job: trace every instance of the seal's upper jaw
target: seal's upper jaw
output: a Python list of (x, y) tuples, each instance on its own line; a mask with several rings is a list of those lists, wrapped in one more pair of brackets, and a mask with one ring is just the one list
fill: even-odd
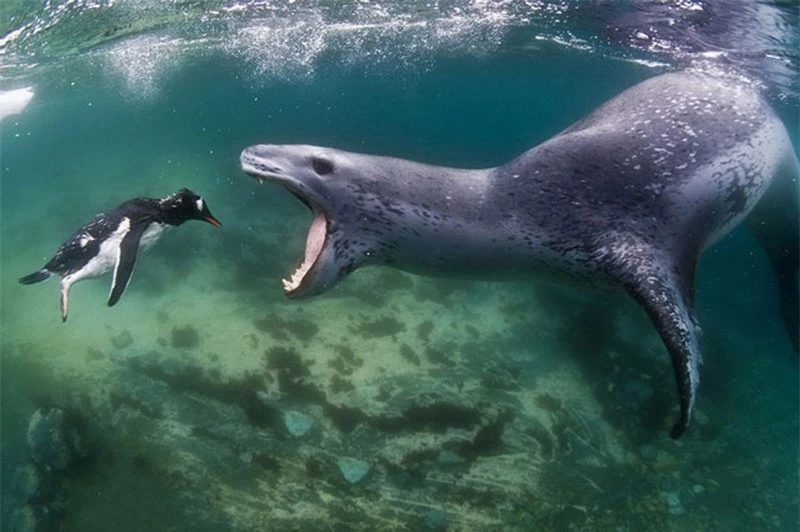
[(282, 280), (285, 294), (291, 298), (313, 295), (327, 289), (332, 283), (326, 281), (327, 275), (322, 266), (328, 240), (329, 218), (323, 197), (314, 190), (318, 178), (319, 170), (328, 170), (319, 166), (319, 159), (305, 155), (306, 147), (290, 146), (256, 145), (243, 150), (240, 159), (242, 170), (260, 183), (275, 182), (283, 186), (306, 205), (312, 213), (313, 217), (306, 240), (304, 256), (292, 274), (287, 278)]
[(269, 145), (257, 145), (246, 148), (240, 155), (240, 162), (242, 170), (247, 174), (256, 179), (260, 184), (270, 180), (281, 182), (287, 179), (284, 169), (279, 165), (274, 156), (270, 158)]

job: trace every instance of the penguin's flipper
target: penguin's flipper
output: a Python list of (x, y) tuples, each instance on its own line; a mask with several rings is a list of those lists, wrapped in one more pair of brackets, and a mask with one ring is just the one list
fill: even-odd
[(130, 281), (138, 254), (140, 240), (146, 227), (146, 223), (145, 225), (132, 226), (121, 242), (116, 264), (114, 269), (111, 289), (109, 294), (108, 303), (109, 307), (114, 306), (119, 300), (125, 291)]
[(690, 423), (696, 399), (702, 362), (702, 355), (700, 346), (701, 332), (694, 310), (694, 276), (697, 253), (686, 253), (682, 261), (676, 260), (671, 254), (633, 238), (621, 238), (601, 250), (602, 258), (610, 267), (609, 272), (646, 311), (669, 353), (675, 375), (680, 403), (680, 418), (671, 431), (671, 437), (677, 439), (683, 434)]

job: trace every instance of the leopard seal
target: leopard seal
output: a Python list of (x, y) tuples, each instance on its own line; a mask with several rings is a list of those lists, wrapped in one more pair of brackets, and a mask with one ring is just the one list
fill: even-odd
[(294, 273), (283, 281), (285, 293), (292, 298), (322, 294), (355, 268), (380, 263), (420, 274), (469, 276), (485, 279), (522, 277), (541, 270), (623, 288), (645, 309), (670, 354), (680, 399), (680, 415), (671, 432), (673, 439), (681, 436), (689, 425), (696, 400), (702, 362), (699, 326), (694, 307), (694, 275), (700, 253), (743, 220), (775, 178), (798, 179), (798, 161), (784, 126), (753, 86), (728, 78), (687, 71), (659, 75), (626, 90), (572, 126), (507, 163), (486, 169), (454, 169), (389, 157), (353, 153), (309, 145), (252, 145), (241, 152), (241, 169), (259, 181), (279, 183), (306, 204), (313, 214), (304, 256)]

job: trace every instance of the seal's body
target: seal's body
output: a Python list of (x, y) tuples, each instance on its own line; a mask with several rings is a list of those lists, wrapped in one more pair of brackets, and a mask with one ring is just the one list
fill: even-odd
[(59, 247), (55, 255), (39, 270), (20, 279), (21, 284), (34, 284), (45, 280), (54, 274), (61, 276), (60, 304), (63, 322), (67, 319), (69, 291), (72, 285), (79, 281), (100, 276), (113, 269), (113, 278), (107, 306), (115, 305), (128, 286), (140, 248), (145, 250), (155, 244), (167, 226), (177, 226), (191, 219), (204, 220), (218, 227), (222, 224), (211, 215), (203, 199), (188, 189), (183, 189), (163, 199), (149, 198), (133, 198), (108, 211), (99, 214), (77, 231)]
[(776, 175), (797, 177), (798, 163), (782, 123), (751, 87), (701, 74), (675, 73), (652, 78), (622, 93), (573, 126), (504, 165), (479, 171), (437, 167), (394, 158), (356, 154), (312, 146), (256, 145), (241, 153), (242, 170), (258, 179), (281, 183), (309, 206), (314, 214), (303, 262), (283, 286), (290, 298), (323, 293), (350, 271), (367, 264), (387, 264), (409, 271), (439, 275), (467, 274), (488, 279), (519, 276), (543, 269), (624, 288), (645, 308), (671, 354), (681, 399), (681, 418), (671, 434), (678, 438), (688, 426), (695, 400), (701, 362), (698, 327), (693, 308), (695, 267), (702, 249), (725, 234), (751, 210)]

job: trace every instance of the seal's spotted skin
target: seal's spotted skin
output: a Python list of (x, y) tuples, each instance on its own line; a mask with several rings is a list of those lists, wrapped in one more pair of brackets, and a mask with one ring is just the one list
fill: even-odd
[(359, 154), (313, 146), (255, 145), (241, 154), (242, 169), (260, 181), (279, 182), (306, 203), (314, 214), (303, 262), (283, 287), (291, 298), (324, 293), (348, 272), (367, 264), (386, 264), (414, 272), (435, 275), (467, 275), (490, 279), (523, 276), (539, 269), (622, 287), (636, 299), (648, 313), (671, 355), (681, 401), (681, 416), (671, 435), (677, 439), (689, 424), (696, 398), (701, 362), (700, 331), (694, 311), (694, 272), (700, 253), (747, 215), (774, 177), (781, 174), (796, 180), (797, 160), (784, 127), (754, 89), (746, 85), (701, 74), (673, 73), (650, 79), (626, 91), (568, 129), (502, 166), (477, 171), (427, 165), (400, 159)]

